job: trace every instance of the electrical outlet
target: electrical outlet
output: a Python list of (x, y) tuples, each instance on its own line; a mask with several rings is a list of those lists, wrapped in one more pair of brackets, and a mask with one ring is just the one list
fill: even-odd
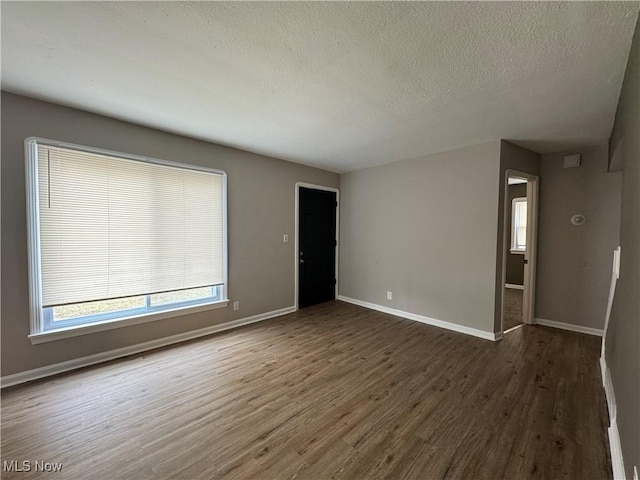
[(235, 311), (239, 310), (240, 306), (240, 305), (239, 301), (234, 301), (233, 304), (233, 310)]
[(388, 300), (392, 300), (393, 296), (392, 292), (391, 291), (387, 291), (387, 298)]
[(288, 234), (284, 234), (283, 237), (283, 243), (288, 243), (289, 239), (289, 238)]

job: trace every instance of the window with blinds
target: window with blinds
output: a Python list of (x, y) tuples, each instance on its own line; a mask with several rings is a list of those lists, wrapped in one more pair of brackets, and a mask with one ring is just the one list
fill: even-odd
[(514, 198), (512, 202), (512, 232), (511, 253), (526, 253), (527, 217), (527, 200), (524, 196), (519, 198)]
[(32, 263), (31, 274), (38, 279), (31, 284), (35, 289), (36, 309), (41, 311), (38, 330), (43, 331), (72, 325), (113, 319), (171, 308), (221, 300), (225, 296), (226, 270), (226, 223), (225, 219), (226, 179), (224, 172), (41, 140), (30, 139), (27, 144), (31, 222)]

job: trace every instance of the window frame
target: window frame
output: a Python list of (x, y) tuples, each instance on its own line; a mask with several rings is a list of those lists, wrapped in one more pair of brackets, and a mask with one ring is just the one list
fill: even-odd
[[(175, 308), (208, 304), (222, 299), (222, 289), (220, 285), (206, 287), (210, 289), (210, 295), (203, 297), (187, 300), (181, 300), (153, 305), (151, 298), (153, 294), (136, 295), (135, 297), (144, 297), (144, 306), (116, 310), (112, 310), (102, 313), (98, 313), (58, 320), (54, 319), (54, 307), (43, 307), (43, 331), (47, 332), (64, 328), (118, 320), (138, 315), (148, 314), (164, 311), (170, 308)], [(178, 291), (191, 290), (193, 289), (184, 289)], [(83, 303), (94, 303), (92, 302), (80, 302)]]
[[(30, 332), (28, 336), (33, 344), (122, 327), (189, 314), (211, 309), (227, 307), (228, 303), (228, 233), (227, 210), (227, 175), (225, 171), (202, 166), (176, 162), (75, 144), (38, 137), (28, 137), (25, 141), (25, 162), (27, 217), (29, 292)], [(45, 311), (42, 305), (41, 254), (40, 246), (38, 171), (37, 145), (45, 145), (110, 156), (126, 160), (143, 162), (183, 169), (195, 170), (220, 175), (222, 180), (223, 283), (216, 287), (218, 295), (202, 301), (184, 301), (168, 303), (163, 306), (153, 306), (143, 310), (139, 308), (119, 311), (124, 315), (99, 314), (86, 316), (87, 322), (65, 322), (64, 326), (54, 329), (45, 329)]]
[[(525, 255), (527, 250), (526, 244), (524, 249), (519, 248), (516, 244), (516, 234), (518, 226), (517, 221), (517, 211), (516, 204), (522, 202), (527, 203), (527, 197), (517, 197), (512, 199), (511, 210), (511, 237), (510, 254), (520, 254)], [(528, 214), (528, 204), (527, 206), (527, 216)], [(524, 241), (526, 242), (526, 236)]]

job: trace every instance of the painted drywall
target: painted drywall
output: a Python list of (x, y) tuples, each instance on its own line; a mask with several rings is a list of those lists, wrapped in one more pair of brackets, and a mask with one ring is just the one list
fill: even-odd
[(495, 300), (494, 333), (502, 332), (502, 313), (504, 282), (503, 271), (504, 253), (510, 242), (509, 227), (509, 217), (505, 218), (506, 213), (505, 186), (507, 182), (507, 171), (510, 170), (540, 176), (540, 156), (536, 153), (516, 145), (503, 139), (500, 143), (500, 164), (498, 180), (499, 185), (498, 202), (496, 206), (497, 230), (495, 276)]
[(511, 219), (509, 227), (507, 251), (506, 270), (506, 283), (517, 285), (523, 285), (524, 267), (524, 255), (511, 253), (510, 249), (511, 237), (513, 229), (513, 218), (512, 201), (516, 198), (526, 197), (526, 183), (524, 184), (508, 185), (507, 210), (507, 218)]
[[(340, 246), (340, 295), (493, 333), (500, 142), (496, 141), (341, 175)], [(393, 300), (387, 300), (387, 291), (393, 292)]]
[(612, 157), (612, 166), (622, 169), (621, 220), (620, 225), (621, 267), (606, 340), (606, 361), (610, 370), (617, 406), (617, 423), (619, 431), (627, 478), (632, 479), (634, 465), (640, 470), (640, 19), (636, 25), (632, 49), (629, 58), (610, 143), (611, 155), (618, 154), (618, 161)]
[(413, 158), (498, 138), (516, 138), (535, 151), (553, 152), (577, 144), (606, 142), (612, 124), (639, 3), (633, 2), (2, 2), (2, 84), (4, 89), (179, 133), (338, 171), (348, 171), (402, 159)]
[[(620, 223), (620, 173), (607, 173), (608, 148), (604, 146), (542, 156), (539, 212), (537, 289), (536, 304), (536, 316), (544, 319), (598, 329), (603, 329), (611, 272), (612, 252), (618, 243)], [(570, 153), (581, 153), (582, 166), (573, 168), (563, 168), (563, 155)], [(570, 219), (573, 214), (583, 214), (586, 218), (586, 223), (579, 226), (572, 225)]]
[[(2, 308), (1, 336), (3, 376), (113, 349), (119, 348), (291, 306), (294, 302), (294, 242), (283, 243), (283, 233), (294, 238), (295, 212), (295, 182), (305, 182), (333, 187), (339, 186), (339, 175), (308, 167), (187, 138), (88, 113), (3, 92), (1, 100), (2, 126), (2, 233)], [(228, 178), (229, 297), (240, 302), (240, 310), (234, 313), (230, 307), (36, 345), (32, 345), (27, 337), (29, 333), (24, 140), (31, 135), (100, 148), (226, 170)]]

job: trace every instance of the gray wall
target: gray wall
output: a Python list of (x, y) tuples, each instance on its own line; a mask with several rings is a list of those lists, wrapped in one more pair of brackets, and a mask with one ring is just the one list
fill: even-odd
[(510, 252), (511, 233), (513, 226), (513, 221), (512, 202), (514, 198), (526, 197), (526, 183), (524, 184), (508, 185), (507, 210), (507, 218), (511, 219), (507, 236), (508, 245), (506, 245), (507, 250), (506, 271), (506, 283), (518, 285), (523, 285), (524, 267), (524, 254), (514, 254)]
[[(607, 173), (608, 147), (604, 147), (542, 155), (541, 166), (540, 205), (538, 238), (539, 244), (536, 308), (536, 317), (549, 320), (594, 328), (603, 328), (610, 280), (613, 251), (618, 244), (620, 221), (620, 173)], [(563, 156), (567, 153), (582, 153), (582, 167), (563, 169)], [(570, 224), (570, 217), (577, 212), (586, 216), (586, 224), (579, 226)]]
[(636, 28), (610, 143), (611, 151), (618, 159), (612, 158), (612, 166), (623, 168), (622, 183), (620, 236), (621, 254), (621, 269), (615, 296), (606, 343), (606, 360), (611, 374), (617, 405), (617, 423), (619, 430), (627, 477), (631, 480), (634, 464), (640, 469), (640, 21)]
[[(497, 213), (499, 188), (500, 142), (496, 141), (411, 160), (407, 160), (341, 175), (340, 250), (340, 295), (478, 329), (493, 333), (495, 281)], [(393, 300), (386, 300), (386, 291), (393, 291)]]
[[(2, 238), (2, 296), (1, 321), (2, 376), (51, 364), (180, 333), (294, 305), (294, 250), (295, 183), (300, 181), (336, 187), (340, 184), (338, 175), (304, 166), (187, 138), (3, 92), (2, 97)], [(230, 307), (31, 346), (28, 339), (29, 329), (24, 154), (24, 139), (30, 136), (37, 136), (101, 148), (223, 169), (228, 173), (229, 294), (231, 299), (241, 301), (241, 310), (234, 313)], [(283, 233), (289, 234), (291, 242), (282, 243)]]

